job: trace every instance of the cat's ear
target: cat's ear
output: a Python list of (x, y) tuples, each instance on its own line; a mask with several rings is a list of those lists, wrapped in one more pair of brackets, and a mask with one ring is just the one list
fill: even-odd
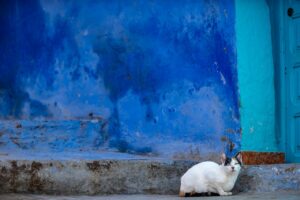
[(238, 152), (235, 156), (242, 164), (242, 156), (241, 152)]
[(222, 153), (221, 156), (221, 164), (225, 164), (226, 158), (226, 157), (225, 153)]

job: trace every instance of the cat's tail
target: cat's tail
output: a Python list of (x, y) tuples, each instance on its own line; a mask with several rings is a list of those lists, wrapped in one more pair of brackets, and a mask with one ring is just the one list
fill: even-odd
[(180, 190), (179, 193), (179, 197), (185, 197), (185, 192)]
[(186, 191), (183, 185), (182, 181), (181, 179), (181, 183), (179, 193), (179, 197), (185, 197), (186, 193)]

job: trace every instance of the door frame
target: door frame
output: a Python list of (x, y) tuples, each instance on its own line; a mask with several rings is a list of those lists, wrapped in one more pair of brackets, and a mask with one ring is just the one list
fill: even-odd
[(287, 17), (286, 16), (286, 9), (288, 5), (288, 1), (284, 0), (267, 0), (269, 11), (271, 26), (272, 45), (274, 68), (274, 78), (275, 100), (275, 130), (276, 142), (278, 146), (281, 151), (285, 152), (285, 158), (286, 162), (291, 162), (288, 154), (287, 143), (287, 104), (286, 97), (287, 99), (286, 88), (286, 63), (285, 54), (286, 42), (285, 38), (286, 36), (285, 29)]
[(295, 162), (292, 155), (290, 155), (289, 145), (288, 126), (287, 111), (288, 113), (287, 106), (287, 86), (286, 82), (288, 81), (286, 76), (287, 72), (286, 49), (287, 36), (287, 32), (286, 32), (289, 19), (287, 15), (287, 10), (290, 6), (291, 0), (267, 0), (270, 10), (271, 31), (272, 37), (273, 58), (274, 64), (274, 77), (275, 99), (275, 111), (276, 115), (275, 120), (276, 142), (281, 151), (285, 152), (285, 159), (287, 163)]

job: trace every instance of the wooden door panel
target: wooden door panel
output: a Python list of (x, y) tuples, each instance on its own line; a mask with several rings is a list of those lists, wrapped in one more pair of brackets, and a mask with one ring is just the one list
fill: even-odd
[(287, 124), (287, 160), (290, 162), (300, 162), (300, 0), (290, 0), (286, 5), (287, 14), (286, 17), (286, 25), (285, 30), (287, 31), (286, 36), (286, 56), (285, 56), (287, 72), (286, 77), (287, 111), (287, 116), (286, 120)]
[(300, 154), (300, 133), (299, 135), (300, 129), (300, 113), (298, 113), (298, 116), (297, 114), (294, 121), (295, 125), (294, 133), (295, 141), (295, 152), (296, 154)]
[(295, 65), (294, 64), (293, 71), (295, 72), (292, 72), (292, 77), (293, 81), (292, 79), (291, 81), (293, 85), (291, 85), (292, 89), (292, 100), (294, 104), (299, 104), (300, 102), (300, 63)]

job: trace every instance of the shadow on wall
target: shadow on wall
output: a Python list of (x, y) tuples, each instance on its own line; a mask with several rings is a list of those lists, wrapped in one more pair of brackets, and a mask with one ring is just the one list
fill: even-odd
[[(154, 2), (135, 1), (131, 3), (120, 1), (95, 1), (73, 2), (65, 1), (55, 2), (31, 0), (26, 2), (17, 0), (2, 2), (0, 8), (0, 21), (2, 25), (0, 35), (0, 116), (2, 120), (22, 120), (17, 123), (44, 123), (35, 120), (51, 120), (56, 122), (60, 128), (65, 128), (61, 123), (65, 120), (97, 120), (101, 124), (92, 130), (99, 135), (96, 139), (85, 132), (81, 133), (86, 140), (80, 141), (92, 148), (149, 155), (161, 155), (171, 157), (185, 157), (186, 152), (197, 151), (204, 156), (210, 152), (226, 150), (229, 154), (234, 153), (239, 149), (240, 137), (237, 85), (234, 20), (234, 1), (200, 2), (199, 1), (179, 2), (158, 1)], [(15, 126), (1, 123), (0, 131), (7, 135), (17, 133)], [(33, 137), (42, 132), (32, 129), (25, 129), (21, 131), (23, 135)], [(77, 125), (73, 125), (75, 130), (66, 137), (67, 142), (80, 132)], [(48, 141), (49, 130), (44, 129), (45, 140)], [(69, 146), (76, 150), (76, 142), (72, 141)], [(99, 142), (91, 141), (91, 137)]]

